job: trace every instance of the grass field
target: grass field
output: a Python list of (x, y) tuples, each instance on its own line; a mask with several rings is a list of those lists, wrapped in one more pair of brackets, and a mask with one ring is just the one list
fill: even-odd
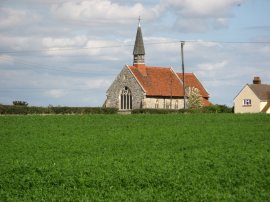
[(179, 115), (107, 115), (69, 116), (0, 116), (0, 201), (269, 201), (270, 197), (270, 116), (260, 114), (252, 115), (217, 114), (181, 114)]

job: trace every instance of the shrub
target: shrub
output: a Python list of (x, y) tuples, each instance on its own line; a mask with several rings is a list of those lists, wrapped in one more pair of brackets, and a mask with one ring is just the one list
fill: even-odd
[(59, 114), (116, 114), (118, 110), (115, 108), (111, 108), (93, 107), (50, 107), (50, 109), (54, 112), (52, 113)]
[(204, 107), (202, 108), (202, 112), (207, 113), (233, 113), (233, 108), (229, 107), (225, 105), (212, 105), (210, 106)]
[(20, 115), (27, 114), (116, 114), (118, 110), (115, 108), (111, 108), (91, 107), (51, 107), (53, 106), (45, 107), (31, 107), (16, 105), (0, 105), (0, 114), (22, 114)]
[(195, 109), (196, 108), (190, 109), (192, 108), (185, 109), (181, 109), (177, 110), (173, 109), (136, 109), (132, 111), (132, 114), (162, 114), (181, 113), (233, 113), (233, 108), (229, 107), (225, 105), (211, 105), (211, 106), (199, 108)]
[(13, 106), (9, 105), (4, 105), (0, 107), (0, 114), (27, 114), (28, 107), (24, 106), (16, 105)]
[(189, 109), (200, 109), (202, 106), (202, 100), (199, 89), (198, 89), (194, 87), (189, 87), (187, 91), (188, 91), (188, 97), (187, 104)]
[(13, 105), (16, 106), (28, 106), (28, 103), (25, 101), (13, 101)]

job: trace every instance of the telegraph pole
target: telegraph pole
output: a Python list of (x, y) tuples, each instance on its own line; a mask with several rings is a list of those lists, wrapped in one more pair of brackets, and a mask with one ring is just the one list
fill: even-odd
[(184, 73), (185, 75), (184, 64), (184, 54), (183, 49), (185, 42), (186, 41), (181, 41), (181, 52), (182, 66), (182, 71), (183, 85), (184, 102), (184, 109), (186, 109), (186, 100), (185, 85), (185, 77)]

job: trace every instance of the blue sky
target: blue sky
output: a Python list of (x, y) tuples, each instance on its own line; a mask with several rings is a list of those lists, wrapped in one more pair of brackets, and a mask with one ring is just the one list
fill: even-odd
[(236, 95), (246, 83), (251, 83), (254, 76), (260, 76), (263, 83), (270, 83), (270, 0), (181, 0), (142, 1), (106, 0), (1, 0), (0, 8), (0, 104), (10, 104), (15, 100), (27, 101), (29, 105), (42, 106), (54, 105), (71, 106), (101, 106), (106, 98), (106, 91), (126, 63), (132, 65), (132, 54), (139, 15), (143, 19), (141, 23), (146, 53), (145, 59), (147, 65), (173, 67), (176, 72), (181, 72), (180, 46), (179, 41), (183, 40), (187, 41), (184, 48), (186, 72), (194, 72), (209, 92), (211, 102), (219, 104), (233, 105), (233, 100)]

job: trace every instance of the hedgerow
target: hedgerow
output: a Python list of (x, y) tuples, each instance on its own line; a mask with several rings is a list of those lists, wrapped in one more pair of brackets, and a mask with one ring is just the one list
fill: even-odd
[(182, 109), (178, 110), (172, 109), (135, 109), (131, 112), (134, 114), (166, 114), (185, 113), (233, 113), (233, 108), (229, 107), (225, 105), (210, 105), (212, 106), (203, 107), (196, 109)]
[(20, 115), (33, 114), (116, 114), (118, 110), (115, 108), (111, 108), (93, 107), (40, 107), (30, 106), (32, 107), (13, 105), (14, 106), (8, 105), (0, 105), (0, 114), (16, 114)]
[[(78, 107), (56, 106), (43, 107), (29, 106), (31, 107), (20, 105), (0, 105), (0, 114), (56, 114), (116, 114), (119, 110), (116, 108), (92, 107)], [(132, 114), (166, 114), (189, 113), (233, 113), (233, 108), (231, 108), (225, 105), (213, 105), (206, 107), (202, 107), (198, 109), (182, 109), (178, 110), (172, 109), (136, 109), (132, 110)]]

